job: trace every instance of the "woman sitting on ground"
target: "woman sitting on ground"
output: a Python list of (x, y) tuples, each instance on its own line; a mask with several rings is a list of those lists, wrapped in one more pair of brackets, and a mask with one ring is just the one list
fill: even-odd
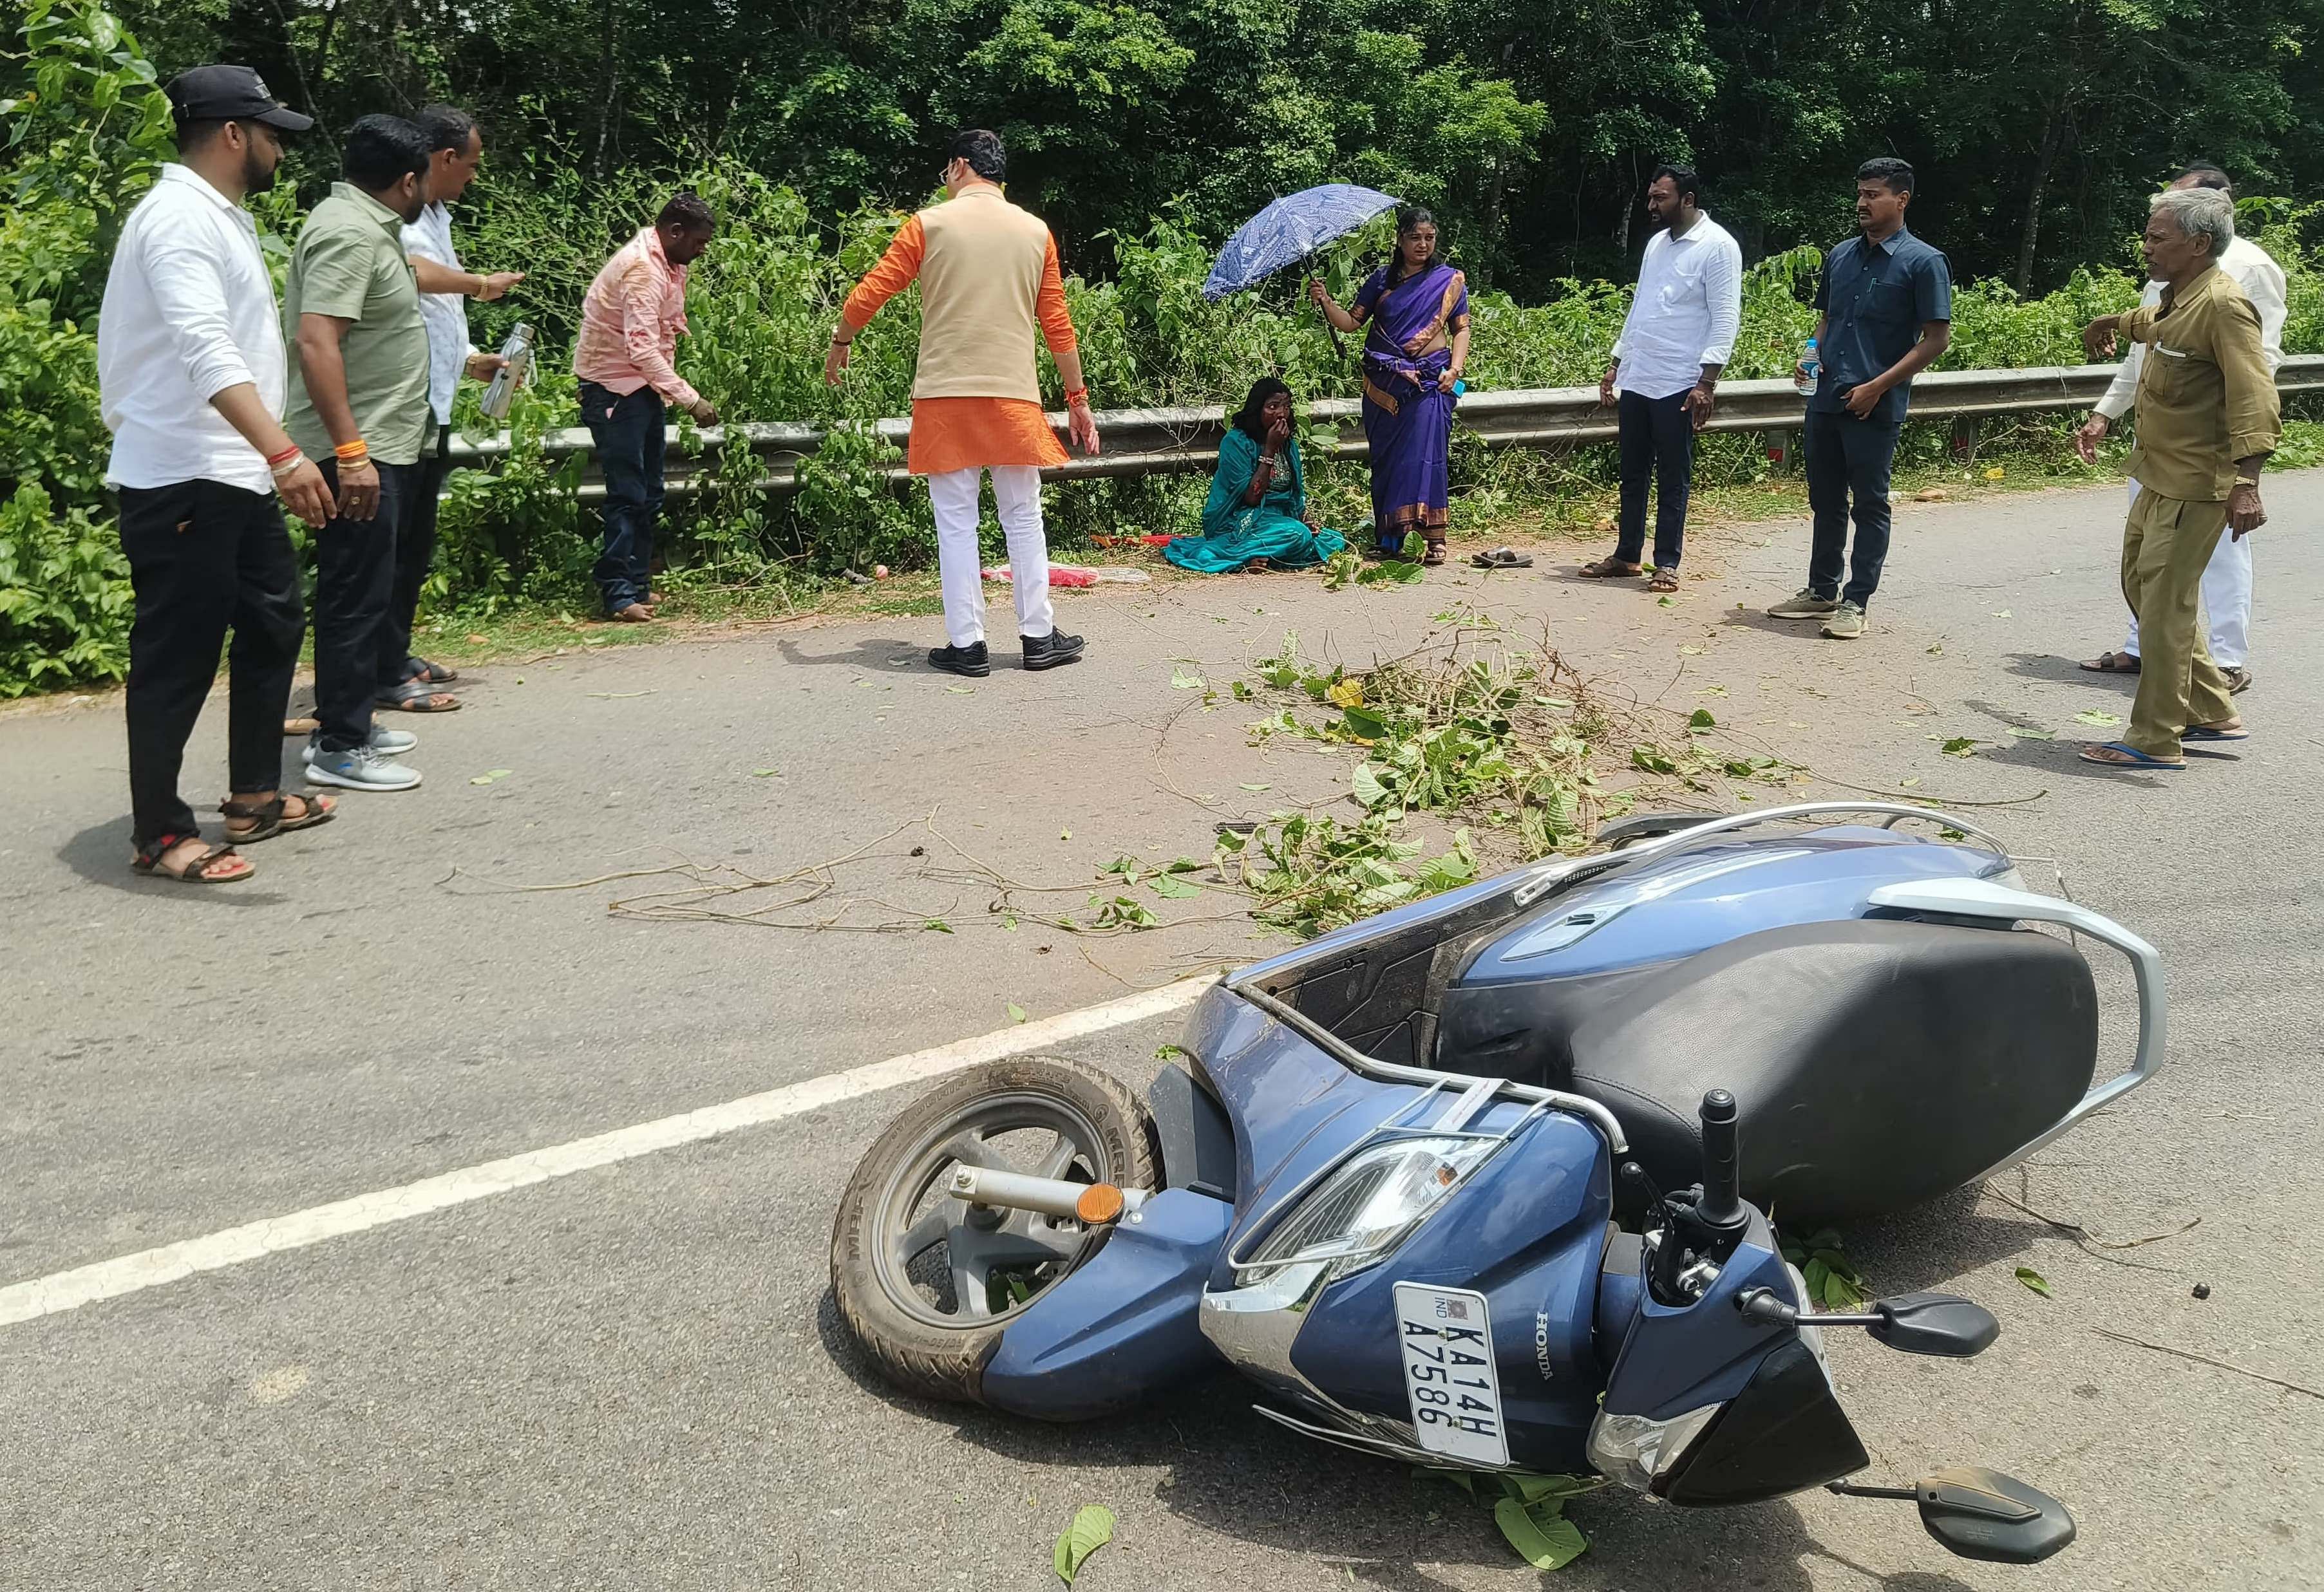
[(1202, 515), (1203, 535), (1176, 538), (1163, 549), (1166, 559), (1201, 574), (1227, 572), (1251, 566), (1306, 567), (1330, 559), (1346, 545), (1339, 534), (1321, 528), (1307, 509), (1304, 473), (1293, 427), (1293, 399), (1286, 383), (1268, 376), (1255, 383), (1240, 410), (1231, 416), (1221, 446), (1214, 478)]

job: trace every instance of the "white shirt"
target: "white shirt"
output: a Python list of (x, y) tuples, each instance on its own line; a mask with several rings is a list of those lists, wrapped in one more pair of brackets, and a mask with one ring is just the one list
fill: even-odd
[[(2282, 362), (2282, 336), (2287, 317), (2286, 277), (2281, 267), (2258, 245), (2241, 236), (2232, 238), (2218, 264), (2235, 280), (2252, 301), (2259, 316), (2264, 356), (2273, 373)], [(2131, 343), (2113, 382), (2096, 406), (2098, 413), (2117, 420), (2134, 408), (2146, 344)], [(2163, 283), (2149, 281), (2142, 296), (2142, 305), (2159, 305)]]
[(1700, 212), (1694, 225), (1683, 236), (1674, 238), (1667, 229), (1657, 232), (1646, 244), (1638, 285), (1612, 357), (1619, 363), (1615, 389), (1652, 399), (1668, 398), (1697, 385), (1703, 365), (1728, 363), (1740, 327), (1742, 264), (1740, 248), (1729, 233)]
[[(421, 293), (419, 300), (428, 332), (430, 358), (430, 403), (438, 426), (448, 425), (454, 400), (468, 355), (475, 351), (469, 338), (464, 294)], [(438, 202), (427, 206), (418, 221), (404, 225), (401, 240), (406, 254), (428, 259), (456, 271), (464, 270), (453, 243), (448, 208)]]
[(115, 439), (106, 479), (120, 488), (159, 488), (200, 478), (257, 492), (272, 492), (272, 479), (263, 457), (208, 401), (217, 392), (252, 382), (270, 414), (281, 415), (286, 397), (288, 363), (273, 292), (253, 220), (190, 168), (163, 164), (154, 187), (132, 212), (112, 260), (98, 325), (98, 370), (102, 416)]

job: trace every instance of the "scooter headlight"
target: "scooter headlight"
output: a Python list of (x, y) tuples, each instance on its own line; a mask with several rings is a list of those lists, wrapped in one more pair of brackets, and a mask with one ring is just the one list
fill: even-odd
[(1394, 1139), (1359, 1150), (1308, 1193), (1255, 1252), (1240, 1279), (1247, 1286), (1266, 1281), (1288, 1266), (1327, 1262), (1326, 1283), (1376, 1264), (1400, 1245), (1501, 1144), (1500, 1140), (1433, 1136)]

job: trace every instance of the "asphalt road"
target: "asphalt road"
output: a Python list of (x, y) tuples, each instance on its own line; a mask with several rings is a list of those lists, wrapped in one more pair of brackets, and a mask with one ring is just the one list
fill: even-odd
[[(1593, 1549), (1551, 1583), (1590, 1588), (2290, 1587), (2324, 1585), (2324, 1403), (2251, 1376), (2098, 1337), (2100, 1327), (2311, 1388), (2324, 1387), (2324, 1242), (2315, 1220), (2319, 916), (2309, 715), (2324, 679), (2324, 477), (2277, 481), (2261, 548), (2252, 742), (2176, 776), (2102, 774), (2071, 760), (2078, 711), (2126, 711), (2126, 691), (2062, 661), (2117, 644), (2115, 491), (1908, 508), (1867, 640), (1846, 647), (1755, 615), (1800, 583), (1805, 531), (1789, 521), (1700, 537), (1674, 606), (1570, 579), (1580, 549), (1545, 550), (1541, 569), (1337, 594), (1285, 575), (1072, 597), (1065, 619), (1093, 639), (1090, 662), (1043, 677), (1002, 669), (968, 691), (898, 662), (931, 640), (928, 621), (847, 623), (493, 667), (468, 684), (469, 710), (419, 728), (421, 792), (348, 799), (340, 823), (256, 847), (253, 884), (202, 892), (130, 878), (117, 698), (0, 715), (0, 889), (11, 978), (0, 1115), (0, 1287), (843, 1071), (1081, 1007), (1263, 949), (1222, 897), (1170, 905), (1172, 928), (1110, 939), (1060, 934), (1038, 916), (1089, 910), (1090, 876), (1112, 855), (1203, 855), (1215, 821), (1332, 794), (1345, 759), (1244, 736), (1248, 711), (1172, 679), (1231, 680), (1296, 628), (1305, 651), (1361, 662), (1408, 648), (1455, 603), (1534, 622), (1605, 689), (1683, 713), (1695, 706), (1813, 771), (1806, 790), (2006, 804), (1978, 814), (2167, 954), (2175, 1005), (2165, 1073), (1999, 1190), (2114, 1241), (2194, 1229), (2102, 1258), (1988, 1192), (1849, 1235), (1850, 1253), (1880, 1289), (1953, 1288), (2002, 1316), (2001, 1343), (1966, 1365), (1835, 1345), (1841, 1387), (1884, 1480), (1941, 1463), (1990, 1463), (2068, 1499), (2083, 1540), (2047, 1567), (2012, 1571), (1947, 1560), (1902, 1506), (1824, 1497), (1691, 1516), (1601, 1494), (1575, 1506)], [(1092, 1501), (1120, 1519), (1081, 1584), (1096, 1588), (1514, 1588), (1539, 1582), (1459, 1493), (1276, 1432), (1222, 1377), (1135, 1419), (1065, 1431), (906, 1403), (867, 1384), (829, 1311), (823, 1260), (834, 1195), (906, 1090), (865, 1097), (0, 1329), (0, 1587), (1043, 1587), (1055, 1533)], [(1141, 1081), (1176, 1025), (1164, 1017), (1065, 1046)], [(678, 897), (678, 860), (788, 885)], [(222, 783), (222, 704), (202, 725), (188, 788)], [(670, 922), (608, 911), (642, 895), (649, 908), (785, 911)]]

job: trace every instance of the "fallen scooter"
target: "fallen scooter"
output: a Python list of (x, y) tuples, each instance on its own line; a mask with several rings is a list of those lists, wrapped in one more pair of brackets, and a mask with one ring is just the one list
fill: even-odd
[[(1979, 1468), (1939, 1469), (1907, 1489), (1848, 1483), (1868, 1462), (1824, 1364), (1823, 1332), (1857, 1328), (1899, 1352), (1969, 1357), (1994, 1342), (1999, 1324), (1973, 1302), (1930, 1293), (1881, 1300), (1855, 1314), (1818, 1314), (1764, 1211), (1823, 1223), (1909, 1207), (2012, 1164), (2151, 1077), (2163, 1056), (2166, 999), (2155, 951), (2097, 913), (2025, 888), (2007, 854), (1964, 819), (1896, 804), (1811, 804), (1747, 815), (1634, 819), (1600, 833), (1604, 851), (1528, 868), (1356, 925), (1228, 978), (1206, 993), (1145, 1103), (1102, 1070), (1060, 1060), (1013, 1059), (961, 1074), (908, 1109), (869, 1150), (840, 1202), (830, 1261), (839, 1311), (877, 1368), (900, 1389), (1063, 1422), (1124, 1410), (1224, 1360), (1261, 1387), (1265, 1417), (1322, 1441), (1404, 1462), (1475, 1471), (1595, 1472), (1676, 1505), (1741, 1505), (1812, 1487), (1915, 1502), (1929, 1532), (1956, 1555), (2030, 1564), (2073, 1540), (2066, 1508), (2024, 1483)], [(2098, 1082), (2097, 987), (2076, 943), (2033, 925), (2059, 927), (2125, 953), (2137, 979), (2140, 1036), (2129, 1067)]]

